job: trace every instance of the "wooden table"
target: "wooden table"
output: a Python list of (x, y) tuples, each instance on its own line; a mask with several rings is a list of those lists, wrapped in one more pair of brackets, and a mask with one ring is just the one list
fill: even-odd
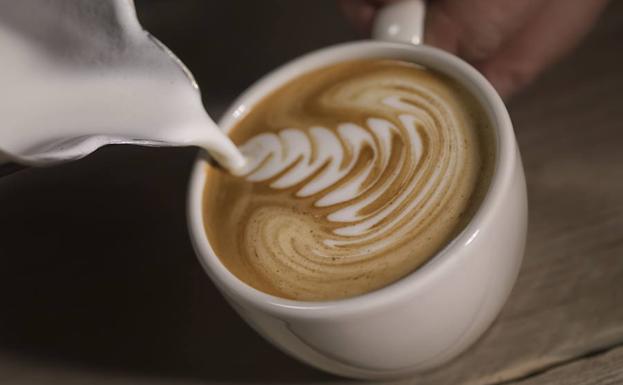
[[(25, 170), (0, 181), (0, 254), (2, 261), (0, 272), (0, 384), (111, 384), (179, 385), (225, 383), (348, 383), (343, 379), (329, 376), (290, 359), (257, 336), (229, 308), (202, 271), (189, 244), (184, 217), (185, 185), (195, 151), (110, 147), (82, 161), (44, 170)], [(417, 378), (402, 380), (398, 384), (617, 384), (623, 382), (623, 3), (614, 1), (589, 39), (573, 54), (510, 104), (527, 176), (530, 201), (530, 226), (525, 261), (514, 291), (495, 324), (476, 345), (449, 365)], [(253, 79), (280, 62), (312, 48), (352, 38), (329, 0), (322, 2), (295, 2), (302, 10), (292, 14), (292, 1), (253, 2), (253, 13), (267, 18), (265, 30), (253, 35), (246, 16), (237, 17), (242, 1), (225, 2), (218, 10), (212, 1), (174, 1), (138, 2), (143, 22), (186, 60), (202, 85), (212, 89), (206, 103), (216, 112)], [(216, 10), (237, 34), (226, 42), (216, 32), (224, 26), (207, 23)], [(226, 52), (229, 63), (196, 49), (207, 41), (213, 52)], [(319, 34), (309, 34), (309, 20), (324, 20)], [(228, 72), (230, 83), (214, 70)], [(302, 44), (298, 36), (309, 36)]]

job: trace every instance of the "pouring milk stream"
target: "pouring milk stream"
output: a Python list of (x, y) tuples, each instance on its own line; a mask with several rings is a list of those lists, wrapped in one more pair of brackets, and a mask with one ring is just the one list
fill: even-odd
[(173, 53), (140, 26), (132, 0), (57, 0), (53, 1), (22, 0), (0, 2), (0, 124), (0, 164), (3, 156), (25, 164), (40, 165), (78, 159), (107, 144), (135, 144), (153, 146), (198, 146), (208, 151), (217, 162), (234, 173), (245, 165), (245, 159), (228, 137), (219, 129), (203, 108), (198, 87), (192, 75)]

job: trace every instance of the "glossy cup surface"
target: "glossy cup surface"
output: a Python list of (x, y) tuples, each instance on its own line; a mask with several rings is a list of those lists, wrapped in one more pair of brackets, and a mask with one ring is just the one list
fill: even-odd
[(489, 190), (480, 207), (466, 228), (452, 241), (424, 265), (406, 277), (384, 288), (349, 299), (320, 302), (293, 301), (269, 295), (247, 285), (226, 269), (214, 253), (206, 237), (203, 225), (202, 206), (206, 161), (198, 157), (191, 176), (188, 204), (189, 231), (198, 256), (208, 274), (228, 301), (253, 328), (278, 347), (304, 362), (330, 372), (349, 377), (375, 379), (398, 377), (437, 367), (455, 357), (475, 341), (493, 321), (509, 294), (516, 278), (524, 251), (527, 221), (527, 202), (524, 176), (511, 122), (504, 104), (488, 81), (469, 65), (456, 57), (431, 47), (373, 41), (363, 41), (326, 48), (306, 55), (287, 64), (267, 75), (246, 91), (231, 107), (219, 124), (227, 132), (268, 93), (304, 73), (335, 63), (349, 60), (371, 58), (397, 59), (417, 63), (444, 73), (457, 80), (480, 101), (495, 130), (497, 147), (495, 169)]

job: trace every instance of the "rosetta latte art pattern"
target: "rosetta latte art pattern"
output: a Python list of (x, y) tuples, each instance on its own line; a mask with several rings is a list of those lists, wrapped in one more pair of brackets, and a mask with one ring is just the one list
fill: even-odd
[[(271, 113), (287, 115), (287, 119), (265, 119), (264, 124), (271, 125), (271, 130), (258, 130), (245, 138), (240, 148), (250, 160), (243, 177), (246, 184), (263, 186), (262, 193), (248, 197), (253, 203), (247, 205), (241, 218), (239, 254), (243, 255), (245, 265), (277, 294), (293, 298), (314, 300), (348, 297), (386, 285), (416, 268), (438, 250), (454, 234), (476, 186), (480, 167), (479, 145), (474, 130), (473, 118), (447, 84), (428, 71), (414, 66), (376, 61), (369, 70), (356, 76), (347, 75), (322, 87), (315, 83), (313, 92), (298, 91), (298, 104), (290, 99), (285, 105), (276, 100), (265, 102)], [(284, 121), (290, 126), (278, 127)]]

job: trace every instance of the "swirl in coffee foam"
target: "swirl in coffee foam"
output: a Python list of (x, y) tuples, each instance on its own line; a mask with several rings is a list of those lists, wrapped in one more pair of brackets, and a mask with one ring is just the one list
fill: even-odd
[[(250, 160), (242, 181), (210, 171), (206, 196), (207, 219), (223, 215), (209, 211), (218, 207), (231, 207), (230, 217), (224, 226), (236, 236), (229, 235), (230, 245), (221, 242), (224, 231), (206, 227), (217, 254), (234, 273), (252, 285), (271, 293), (292, 298), (311, 300), (342, 298), (359, 294), (384, 286), (412, 271), (428, 259), (460, 230), (480, 183), (482, 163), (481, 146), (478, 131), (483, 122), (480, 116), (475, 116), (474, 102), (449, 80), (422, 68), (401, 62), (376, 60), (341, 64), (296, 79), (267, 98), (234, 129), (233, 136)], [(218, 178), (229, 179), (221, 193), (236, 192), (230, 201), (216, 199)]]

